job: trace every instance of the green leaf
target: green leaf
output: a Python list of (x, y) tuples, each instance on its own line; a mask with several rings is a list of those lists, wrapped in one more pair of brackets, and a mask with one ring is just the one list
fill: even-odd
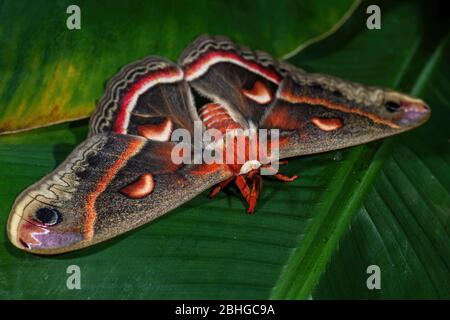
[[(331, 38), (302, 52), (293, 60), (308, 70), (329, 72), (355, 81), (397, 88), (423, 98), (431, 105), (433, 112), (431, 121), (422, 128), (384, 141), (354, 148), (348, 151), (354, 154), (355, 163), (349, 166), (342, 166), (337, 174), (348, 174), (345, 178), (339, 179), (340, 190), (334, 187), (335, 196), (330, 192), (323, 198), (327, 205), (319, 212), (324, 215), (322, 221), (317, 220), (311, 231), (317, 232), (310, 239), (310, 243), (303, 242), (296, 251), (273, 293), (272, 297), (281, 298), (308, 297), (314, 291), (314, 298), (450, 298), (450, 259), (447, 253), (450, 249), (449, 226), (450, 220), (449, 137), (448, 124), (443, 119), (449, 119), (450, 97), (447, 88), (450, 81), (448, 60), (450, 49), (448, 26), (444, 27), (434, 21), (439, 21), (439, 8), (426, 2), (412, 4), (405, 2), (393, 4), (386, 1), (379, 3), (383, 16), (382, 30), (376, 31), (363, 30), (359, 23), (364, 20), (364, 12), (358, 11), (346, 25)], [(381, 290), (369, 291), (365, 282), (369, 276), (365, 271), (369, 265), (380, 265), (384, 284)], [(316, 288), (321, 272), (330, 260), (331, 264)], [(408, 23), (409, 19), (416, 21), (414, 25)], [(349, 234), (341, 239), (347, 229)], [(332, 256), (338, 247), (339, 253)]]
[[(433, 108), (433, 116), (431, 122), (422, 129), (400, 137), (395, 141), (395, 145), (381, 172), (366, 197), (346, 236), (340, 240), (339, 250), (314, 293), (315, 298), (357, 298), (361, 299), (376, 298), (428, 298), (450, 298), (450, 195), (450, 157), (448, 121), (450, 114), (450, 93), (448, 89), (450, 85), (450, 66), (449, 59), (450, 49), (449, 32), (441, 38), (417, 80), (411, 92), (422, 95)], [(374, 264), (380, 267), (382, 277), (381, 290), (368, 290), (366, 285), (367, 267)]]
[[(449, 297), (449, 264), (450, 180), (449, 171), (450, 159), (448, 121), (450, 115), (448, 86), (450, 81), (448, 28), (429, 29), (429, 25), (436, 20), (436, 12), (427, 12), (425, 4), (406, 1), (377, 2), (382, 11), (382, 30), (368, 30), (365, 24), (367, 3), (363, 3), (341, 29), (332, 36), (304, 50), (290, 61), (310, 71), (329, 73), (355, 81), (399, 88), (414, 93), (428, 101), (434, 111), (431, 120), (424, 127), (396, 138), (339, 151), (294, 159), (281, 171), (288, 174), (300, 173), (301, 178), (291, 183), (280, 183), (266, 179), (262, 197), (255, 215), (244, 214), (244, 204), (233, 187), (212, 201), (203, 194), (164, 217), (111, 241), (83, 250), (55, 257), (39, 257), (22, 252), (12, 247), (3, 232), (0, 236), (0, 298), (253, 298), (366, 298)], [(79, 121), (0, 138), (0, 225), (4, 227), (11, 204), (20, 191), (56, 166), (87, 134), (86, 121)], [(369, 291), (366, 286), (366, 267), (372, 264), (380, 265), (382, 275), (382, 290)], [(66, 285), (66, 268), (73, 264), (79, 265), (82, 273), (81, 290), (67, 290)]]
[(206, 33), (227, 35), (254, 48), (267, 50), (278, 56), (294, 51), (298, 46), (329, 33), (338, 27), (358, 2), (354, 0), (340, 0), (330, 6), (328, 0), (318, 0), (313, 3), (300, 0), (291, 1), (285, 0), (276, 2), (248, 0), (233, 2), (227, 0), (213, 1), (204, 0), (190, 1), (146, 1), (140, 0), (76, 1), (81, 10), (81, 30), (70, 30), (66, 27), (67, 7), (74, 1), (66, 0), (56, 2), (43, 0), (23, 1), (2, 1), (0, 5), (0, 68), (2, 75), (0, 86), (0, 133), (27, 129), (87, 117), (93, 110), (97, 101), (103, 94), (105, 81), (113, 76), (123, 65), (149, 55), (159, 55), (175, 60), (187, 44), (200, 34)]

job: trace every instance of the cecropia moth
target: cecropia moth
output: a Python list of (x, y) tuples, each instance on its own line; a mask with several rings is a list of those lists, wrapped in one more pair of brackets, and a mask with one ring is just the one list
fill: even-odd
[[(16, 200), (11, 211), (7, 227), (10, 240), (17, 248), (40, 254), (54, 254), (82, 248), (109, 239), (162, 216), (210, 187), (212, 197), (229, 183), (234, 183), (248, 202), (248, 211), (253, 213), (262, 185), (261, 170), (272, 171), (277, 179), (287, 182), (297, 178), (285, 176), (273, 168), (285, 158), (318, 153), (357, 145), (406, 131), (421, 125), (429, 118), (430, 110), (423, 101), (394, 91), (352, 83), (327, 75), (307, 73), (287, 63), (275, 60), (266, 53), (239, 46), (224, 37), (200, 36), (183, 52), (177, 64), (159, 57), (152, 56), (126, 66), (107, 83), (106, 91), (91, 118), (89, 137), (71, 153), (57, 169), (24, 191)], [(214, 146), (219, 153), (232, 149), (236, 151), (230, 162), (183, 162), (173, 160), (174, 150), (181, 146), (172, 139), (175, 132), (183, 131), (195, 137), (195, 122), (205, 129), (214, 129), (214, 138), (208, 143), (175, 152), (183, 159)], [(257, 129), (267, 129), (266, 132), (277, 132), (278, 139), (275, 147), (267, 138), (267, 155), (277, 148), (279, 160), (269, 156), (263, 160), (249, 150), (250, 136), (255, 135), (257, 141), (262, 140)], [(244, 142), (237, 147), (233, 145), (241, 136)], [(183, 145), (196, 144), (193, 139)]]

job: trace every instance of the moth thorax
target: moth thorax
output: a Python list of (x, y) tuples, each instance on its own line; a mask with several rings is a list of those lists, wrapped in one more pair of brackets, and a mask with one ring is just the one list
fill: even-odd
[(242, 166), (240, 170), (239, 174), (245, 174), (253, 170), (257, 169), (261, 167), (261, 163), (257, 160), (247, 160)]
[(203, 106), (199, 109), (199, 114), (200, 118), (203, 122), (207, 130), (208, 129), (216, 129), (222, 132), (222, 134), (225, 134), (227, 130), (237, 129), (241, 127), (237, 122), (233, 120), (228, 111), (222, 105), (215, 103), (210, 103)]

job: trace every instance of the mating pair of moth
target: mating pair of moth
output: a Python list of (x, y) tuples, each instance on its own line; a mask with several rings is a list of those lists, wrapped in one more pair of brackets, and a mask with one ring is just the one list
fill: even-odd
[[(184, 203), (212, 186), (212, 196), (233, 182), (248, 203), (248, 211), (253, 213), (262, 185), (261, 169), (271, 166), (270, 160), (250, 158), (246, 144), (236, 151), (246, 160), (233, 163), (173, 163), (171, 155), (176, 144), (171, 140), (172, 133), (179, 128), (193, 133), (195, 121), (200, 121), (206, 129), (215, 129), (225, 136), (231, 130), (245, 136), (257, 129), (276, 129), (279, 135), (277, 147), (280, 159), (334, 150), (364, 143), (402, 132), (421, 125), (429, 118), (430, 110), (423, 101), (394, 91), (352, 83), (327, 75), (307, 73), (285, 62), (276, 60), (266, 53), (240, 46), (224, 37), (201, 36), (185, 49), (177, 64), (160, 57), (151, 56), (126, 66), (107, 83), (106, 90), (91, 118), (89, 137), (74, 150), (57, 169), (24, 191), (16, 200), (11, 211), (7, 227), (10, 240), (18, 248), (40, 254), (54, 254), (78, 249), (109, 239), (155, 219)], [(295, 179), (276, 172), (275, 177), (284, 182)]]

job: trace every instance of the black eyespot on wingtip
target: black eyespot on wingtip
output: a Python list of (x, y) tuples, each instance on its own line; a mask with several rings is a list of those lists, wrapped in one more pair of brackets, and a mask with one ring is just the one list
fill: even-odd
[(58, 209), (43, 207), (45, 208), (40, 208), (36, 211), (35, 216), (36, 219), (42, 223), (46, 225), (51, 226), (55, 225), (61, 222), (62, 220), (62, 216)]
[(400, 106), (401, 105), (397, 103), (392, 101), (387, 101), (389, 102), (386, 102), (384, 106), (385, 106), (386, 110), (390, 111), (388, 112), (393, 112), (397, 111)]

